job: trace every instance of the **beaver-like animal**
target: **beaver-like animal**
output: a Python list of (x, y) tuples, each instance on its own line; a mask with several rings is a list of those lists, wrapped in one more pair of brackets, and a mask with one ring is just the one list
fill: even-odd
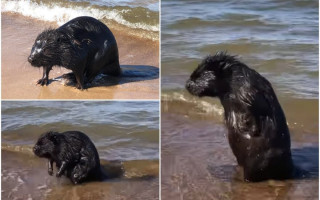
[(119, 76), (121, 72), (119, 61), (118, 49), (115, 37), (106, 25), (94, 18), (84, 16), (75, 18), (56, 29), (47, 29), (38, 35), (32, 48), (31, 53), (28, 59), (32, 66), (37, 67), (43, 67), (43, 76), (37, 83), (43, 86), (49, 84), (49, 73), (53, 66), (61, 66), (66, 68), (72, 70), (77, 83), (76, 87), (79, 89), (84, 89), (84, 84), (90, 82), (100, 73), (104, 73), (113, 76)]
[(53, 163), (55, 162), (58, 169), (56, 176), (59, 177), (63, 175), (69, 177), (71, 181), (75, 184), (77, 184), (87, 180), (100, 180), (104, 178), (103, 174), (100, 167), (100, 161), (98, 153), (93, 143), (88, 136), (81, 132), (77, 131), (69, 131), (61, 133), (50, 131), (41, 135), (35, 145), (33, 149), (35, 155), (39, 157), (48, 158), (48, 171), (49, 175), (53, 175)]
[(228, 131), (228, 135), (229, 143), (239, 165), (243, 167), (245, 180), (250, 181), (260, 181), (268, 179), (286, 179), (292, 177), (294, 169), (291, 154), (290, 143), (290, 136), (284, 113), (279, 103), (271, 85), (265, 78), (258, 73), (241, 62), (233, 56), (228, 55), (224, 52), (218, 52), (216, 55), (205, 58), (195, 71), (191, 75), (186, 84), (187, 90), (192, 94), (200, 97), (204, 96), (219, 97), (225, 112), (225, 120)]

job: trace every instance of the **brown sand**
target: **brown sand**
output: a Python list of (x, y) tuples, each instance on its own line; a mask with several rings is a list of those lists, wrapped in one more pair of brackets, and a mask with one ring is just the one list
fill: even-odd
[[(83, 91), (78, 90), (75, 87), (63, 85), (62, 80), (53, 81), (47, 86), (42, 87), (36, 84), (37, 80), (42, 77), (42, 70), (33, 67), (27, 62), (27, 58), (30, 53), (31, 48), (36, 37), (43, 29), (50, 27), (57, 27), (57, 25), (29, 18), (16, 14), (2, 13), (2, 87), (2, 99), (159, 99), (159, 42), (139, 38), (125, 34), (125, 31), (120, 29), (112, 30), (117, 40), (120, 57), (120, 63), (124, 73), (136, 73), (144, 75), (141, 77), (124, 77), (120, 78), (108, 77), (104, 77), (102, 81)], [(56, 78), (70, 71), (64, 68), (54, 67), (49, 76), (50, 79)]]
[[(119, 199), (123, 200), (128, 199), (159, 199), (159, 178), (158, 180), (159, 165), (158, 161), (128, 161), (123, 163), (121, 168), (125, 171), (122, 177), (108, 179), (103, 182), (89, 182), (78, 185), (74, 185), (65, 177), (58, 178), (48, 175), (47, 170), (46, 160), (38, 158), (31, 154), (27, 154), (19, 152), (14, 152), (2, 150), (2, 191), (2, 199), (22, 199), (43, 200), (41, 199), (54, 200), (58, 199), (65, 200), (90, 200)], [(111, 169), (111, 164), (106, 162), (100, 163), (107, 169)], [(118, 165), (112, 166), (115, 169)]]

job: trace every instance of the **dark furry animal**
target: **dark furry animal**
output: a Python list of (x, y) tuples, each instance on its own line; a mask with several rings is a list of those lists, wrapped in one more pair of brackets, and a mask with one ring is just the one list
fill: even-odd
[(228, 137), (229, 143), (239, 165), (243, 167), (245, 180), (250, 181), (260, 181), (268, 179), (286, 179), (292, 177), (293, 167), (290, 145), (290, 136), (285, 116), (270, 83), (264, 77), (235, 58), (223, 52), (218, 52), (216, 55), (205, 58), (195, 71), (191, 75), (186, 84), (187, 90), (192, 94), (200, 97), (204, 96), (217, 97), (219, 98), (224, 108), (226, 125), (228, 129)]
[(55, 162), (58, 169), (56, 176), (59, 177), (65, 174), (75, 184), (88, 180), (100, 179), (102, 175), (101, 173), (99, 156), (94, 144), (92, 142), (88, 136), (81, 132), (77, 131), (69, 131), (61, 133), (55, 132), (50, 131), (45, 133), (40, 136), (38, 140), (33, 149), (34, 153), (39, 157), (48, 158), (48, 171), (49, 175), (53, 175), (53, 163)]
[(49, 29), (44, 31), (38, 35), (32, 48), (31, 53), (28, 59), (32, 66), (37, 67), (43, 67), (43, 76), (37, 83), (42, 85), (46, 85), (50, 82), (48, 81), (49, 73), (53, 66), (61, 66), (71, 70), (77, 82), (77, 89), (84, 89), (84, 83), (89, 83), (100, 73), (104, 73), (113, 76), (119, 76), (121, 73), (119, 62), (118, 47), (114, 36), (107, 26), (98, 20), (91, 17), (78, 17), (55, 29)]

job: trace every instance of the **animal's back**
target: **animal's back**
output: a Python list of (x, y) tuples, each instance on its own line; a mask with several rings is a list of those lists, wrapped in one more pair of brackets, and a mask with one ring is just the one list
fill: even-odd
[(81, 146), (81, 148), (88, 147), (94, 151), (96, 156), (98, 157), (98, 153), (95, 146), (89, 137), (85, 134), (79, 131), (68, 131), (63, 133), (61, 133), (65, 135), (68, 142), (71, 143), (75, 140), (78, 141)]
[(83, 17), (79, 17), (75, 18), (58, 28), (58, 30), (66, 33), (67, 35), (72, 36), (77, 39), (80, 40), (79, 43), (83, 39), (96, 39), (98, 35), (99, 37), (104, 36), (101, 38), (108, 38), (108, 42), (115, 42), (115, 39), (112, 33), (108, 27), (104, 24), (98, 20), (94, 18), (86, 16), (81, 16)]

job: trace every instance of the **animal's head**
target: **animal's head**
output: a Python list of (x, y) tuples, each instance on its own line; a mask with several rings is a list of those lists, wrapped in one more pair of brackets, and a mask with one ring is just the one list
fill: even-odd
[(192, 73), (189, 79), (186, 83), (186, 89), (193, 95), (201, 97), (202, 96), (209, 96), (214, 97), (222, 95), (226, 93), (230, 90), (230, 84), (229, 82), (232, 75), (232, 71), (231, 66), (234, 64), (238, 63), (235, 57), (228, 55), (224, 52), (219, 52), (214, 55), (206, 57), (198, 66), (196, 70)]
[(28, 58), (28, 62), (33, 66), (37, 67), (46, 66), (51, 67), (49, 66), (59, 65), (60, 63), (60, 50), (63, 45), (67, 40), (66, 36), (55, 29), (47, 29), (38, 35), (32, 47), (31, 52)]
[(38, 156), (39, 157), (51, 158), (51, 155), (55, 153), (56, 150), (59, 143), (59, 136), (60, 134), (56, 132), (50, 132), (52, 131), (44, 133), (40, 136), (33, 149), (34, 154)]

